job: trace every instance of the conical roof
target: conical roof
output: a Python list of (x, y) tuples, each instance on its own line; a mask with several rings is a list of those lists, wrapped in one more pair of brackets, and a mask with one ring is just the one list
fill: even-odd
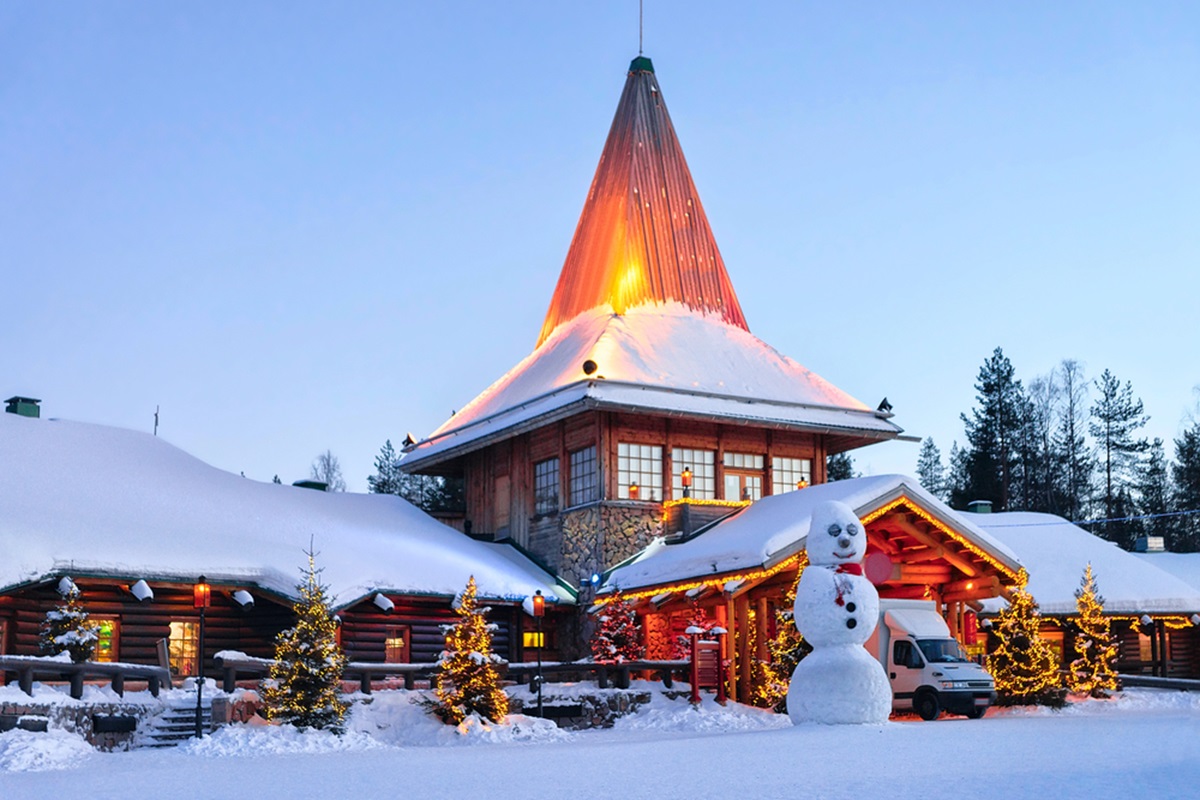
[(558, 326), (593, 308), (608, 306), (618, 315), (638, 305), (676, 301), (692, 309), (720, 316), (726, 323), (749, 330), (702, 206), (649, 58), (639, 57), (632, 62), (618, 107), (538, 340), (539, 347)]

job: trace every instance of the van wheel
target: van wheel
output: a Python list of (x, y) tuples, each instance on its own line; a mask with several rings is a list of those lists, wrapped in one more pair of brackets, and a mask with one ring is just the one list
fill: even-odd
[(985, 707), (975, 707), (966, 713), (966, 716), (970, 719), (981, 719), (985, 715), (987, 708)]
[(932, 721), (937, 719), (941, 711), (939, 702), (936, 694), (930, 691), (926, 691), (921, 693), (916, 697), (914, 705), (917, 712), (922, 719), (928, 721)]

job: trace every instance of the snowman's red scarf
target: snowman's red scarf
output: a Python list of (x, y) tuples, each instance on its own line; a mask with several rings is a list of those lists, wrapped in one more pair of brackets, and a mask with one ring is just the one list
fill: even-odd
[(845, 606), (844, 596), (850, 588), (850, 583), (837, 580), (836, 575), (841, 574), (850, 574), (859, 576), (863, 576), (863, 569), (861, 563), (843, 563), (837, 565), (834, 570), (835, 574), (835, 584), (837, 591), (835, 601), (838, 606)]

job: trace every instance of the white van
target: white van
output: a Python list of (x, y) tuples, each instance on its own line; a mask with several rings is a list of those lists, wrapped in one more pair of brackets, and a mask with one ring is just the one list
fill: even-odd
[(982, 717), (995, 698), (995, 681), (986, 670), (966, 657), (932, 601), (884, 599), (880, 598), (880, 621), (866, 647), (883, 665), (891, 683), (893, 695), (893, 710), (914, 710), (925, 720), (935, 720), (943, 710), (975, 719)]

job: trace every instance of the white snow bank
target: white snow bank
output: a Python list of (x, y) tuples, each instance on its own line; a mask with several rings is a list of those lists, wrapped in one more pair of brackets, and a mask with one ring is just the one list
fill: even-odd
[(84, 766), (98, 754), (81, 736), (61, 730), (52, 730), (45, 732), (33, 732), (16, 729), (0, 734), (0, 772), (33, 772), (72, 769)]
[(240, 757), (254, 758), (269, 755), (309, 755), (351, 751), (363, 751), (381, 748), (387, 745), (365, 733), (350, 731), (340, 736), (326, 731), (302, 730), (289, 725), (269, 726), (246, 724), (226, 725), (204, 739), (192, 739), (179, 747), (179, 751), (187, 754), (215, 758)]
[(500, 726), (473, 716), (457, 727), (447, 725), (432, 714), (424, 703), (433, 696), (427, 692), (397, 690), (376, 693), (370, 703), (355, 703), (347, 727), (348, 731), (364, 734), (386, 744), (397, 746), (445, 746), (526, 743), (564, 740), (572, 735), (560, 729), (552, 721), (512, 713)]

